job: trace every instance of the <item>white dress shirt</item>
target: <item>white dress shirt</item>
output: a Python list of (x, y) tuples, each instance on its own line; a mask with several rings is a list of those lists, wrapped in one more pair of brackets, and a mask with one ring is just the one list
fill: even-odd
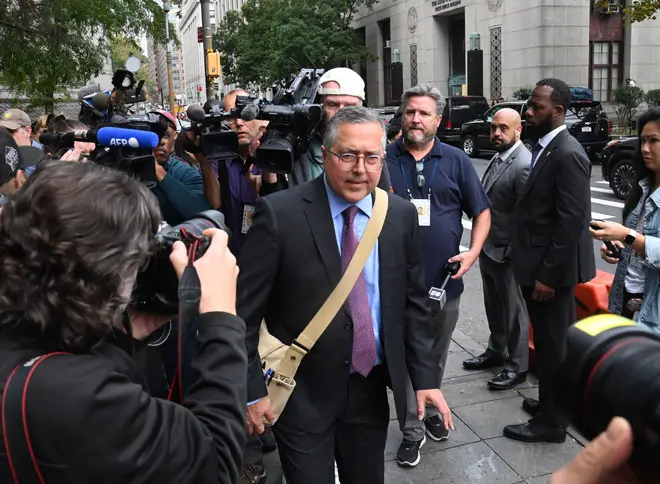
[(539, 139), (538, 144), (540, 144), (543, 148), (539, 153), (536, 158), (537, 159), (532, 159), (532, 167), (534, 165), (546, 148), (557, 135), (563, 130), (567, 129), (566, 125), (563, 125), (557, 128), (556, 128), (545, 135)]

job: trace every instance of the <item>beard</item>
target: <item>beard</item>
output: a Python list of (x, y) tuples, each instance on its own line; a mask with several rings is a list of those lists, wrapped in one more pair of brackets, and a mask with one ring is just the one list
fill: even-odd
[(547, 117), (540, 122), (537, 126), (533, 126), (527, 123), (527, 128), (530, 134), (533, 139), (537, 140), (539, 139), (553, 130), (553, 123), (552, 112)]
[(500, 154), (505, 152), (511, 148), (515, 145), (516, 141), (515, 139), (514, 139), (509, 142), (504, 142), (504, 141), (498, 145), (493, 144), (493, 146), (496, 152), (500, 153)]
[(404, 139), (407, 144), (414, 146), (423, 146), (432, 141), (435, 135), (435, 131), (431, 132), (423, 131), (416, 129), (404, 128), (406, 129), (402, 129), (402, 134)]

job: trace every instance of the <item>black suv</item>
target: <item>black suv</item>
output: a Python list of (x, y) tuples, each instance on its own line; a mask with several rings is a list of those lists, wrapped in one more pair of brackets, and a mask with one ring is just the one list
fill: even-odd
[[(569, 109), (566, 116), (566, 124), (569, 131), (580, 143), (584, 147), (592, 162), (598, 161), (598, 154), (610, 140), (611, 124), (602, 108), (601, 103), (596, 101), (574, 101), (569, 104)], [(521, 138), (526, 146), (531, 150), (533, 143), (526, 130), (525, 113), (528, 108), (526, 101), (515, 101), (497, 104), (491, 108), (479, 118), (463, 124), (461, 131), (461, 147), (466, 154), (472, 157), (477, 156), (482, 151), (494, 151), (490, 141), (490, 124), (496, 112), (504, 108), (512, 108), (521, 114), (523, 128)]]
[(446, 98), (446, 104), (442, 114), (442, 118), (439, 126), (436, 132), (436, 136), (443, 142), (448, 144), (459, 145), (461, 140), (461, 129), (464, 123), (478, 118), (484, 115), (488, 111), (489, 107), (485, 97), (481, 96), (452, 96)]
[(626, 199), (636, 175), (633, 166), (633, 158), (635, 153), (639, 147), (639, 141), (638, 137), (626, 137), (609, 142), (600, 154), (600, 158), (602, 174), (603, 179), (609, 182), (610, 187), (615, 195), (621, 199)]

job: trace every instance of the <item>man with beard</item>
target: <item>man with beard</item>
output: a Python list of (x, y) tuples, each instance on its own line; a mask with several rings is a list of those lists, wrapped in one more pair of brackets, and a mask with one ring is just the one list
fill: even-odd
[[(490, 229), (490, 203), (469, 158), (460, 150), (440, 142), (435, 136), (445, 104), (445, 99), (439, 90), (428, 85), (419, 85), (406, 91), (403, 96), (402, 136), (387, 148), (387, 157), (394, 193), (410, 201), (422, 211), (418, 218), (420, 229), (427, 290), (440, 287), (446, 275), (445, 268), (448, 262), (460, 262), (460, 269), (446, 287), (446, 305), (441, 309), (439, 300), (431, 300), (434, 357), (438, 364), (437, 379), (440, 388), (452, 334), (459, 316), (460, 295), (463, 289), (461, 278), (477, 260)], [(420, 447), (425, 443), (425, 433), (436, 442), (448, 439), (448, 432), (438, 412), (427, 406), (424, 422), (420, 422), (412, 388), (409, 384), (407, 416), (402, 430), (404, 439), (397, 453), (398, 465), (411, 467), (420, 463)], [(460, 243), (463, 230), (462, 213), (473, 219), (470, 250), (460, 253)]]
[(491, 229), (478, 261), (481, 272), (485, 307), (491, 334), (487, 350), (483, 354), (463, 361), (465, 369), (476, 370), (504, 365), (503, 370), (487, 383), (490, 388), (496, 390), (510, 389), (526, 380), (528, 360), (528, 319), (523, 297), (514, 277), (510, 255), (511, 249), (511, 234), (514, 223), (514, 208), (527, 179), (532, 155), (520, 140), (522, 128), (519, 112), (506, 107), (496, 113), (491, 123), (490, 142), (497, 152), (486, 169), (482, 182), (491, 202)]
[(539, 401), (527, 399), (523, 402), (523, 408), (534, 417), (527, 423), (507, 426), (503, 430), (506, 437), (525, 442), (564, 442), (568, 423), (557, 407), (553, 396), (552, 385), (558, 364), (565, 358), (567, 329), (576, 319), (574, 295), (574, 286), (591, 280), (595, 275), (593, 244), (588, 230), (591, 216), (590, 189), (591, 164), (583, 148), (565, 127), (565, 116), (571, 96), (570, 89), (562, 80), (545, 78), (537, 83), (528, 102), (527, 125), (540, 138), (533, 148), (530, 174), (515, 209), (515, 229), (512, 244), (513, 269), (516, 279), (522, 290), (533, 326), (539, 378)]

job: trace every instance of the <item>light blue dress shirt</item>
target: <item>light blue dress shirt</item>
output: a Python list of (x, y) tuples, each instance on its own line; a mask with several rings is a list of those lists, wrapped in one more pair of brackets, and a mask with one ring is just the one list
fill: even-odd
[[(364, 274), (372, 318), (376, 347), (376, 365), (383, 363), (383, 351), (381, 340), (382, 323), (381, 318), (381, 306), (379, 286), (379, 268), (378, 245), (377, 241), (368, 258), (364, 268)], [(340, 197), (330, 188), (324, 175), (325, 184), (338, 247), (341, 256), (341, 242), (344, 225), (343, 212), (352, 205)], [(354, 221), (355, 234), (359, 242), (364, 232), (367, 224), (371, 216), (373, 207), (371, 193), (355, 204), (359, 209)]]

